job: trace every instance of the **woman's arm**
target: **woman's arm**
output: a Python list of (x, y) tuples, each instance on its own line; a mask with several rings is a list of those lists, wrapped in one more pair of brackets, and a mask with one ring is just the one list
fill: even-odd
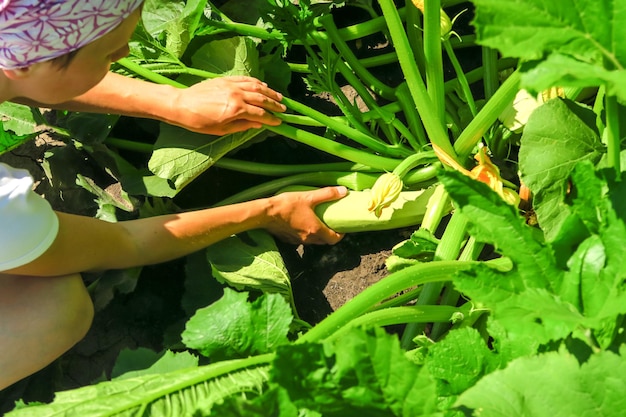
[(55, 276), (95, 270), (116, 269), (159, 263), (181, 257), (211, 245), (234, 234), (262, 227), (285, 241), (315, 244), (335, 244), (343, 237), (327, 227), (316, 217), (313, 208), (318, 204), (343, 197), (346, 193), (345, 187), (328, 187), (309, 192), (290, 192), (267, 198), (221, 207), (176, 214), (112, 223), (84, 216), (57, 213), (59, 220), (59, 232), (52, 246), (41, 256), (28, 264), (5, 272), (11, 274), (42, 276)]
[[(63, 110), (118, 114), (135, 117), (150, 118), (179, 126), (200, 133), (222, 135), (252, 128), (258, 128), (265, 124), (270, 125), (277, 125), (281, 122), (271, 112), (283, 112), (286, 107), (279, 102), (283, 97), (256, 78), (240, 76), (223, 77), (202, 82), (185, 89), (179, 89), (171, 86), (155, 84), (109, 72), (101, 82), (86, 93), (68, 102), (51, 106)], [(51, 107), (43, 103), (37, 103), (24, 99), (16, 99), (23, 104)]]

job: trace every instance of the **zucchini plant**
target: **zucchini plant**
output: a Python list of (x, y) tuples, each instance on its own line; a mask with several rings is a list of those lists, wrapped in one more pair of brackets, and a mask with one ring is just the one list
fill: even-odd
[[(626, 18), (614, 1), (475, 0), (471, 3), (433, 0), (397, 4), (391, 0), (340, 2), (287, 2), (270, 0), (246, 5), (248, 12), (259, 9), (259, 19), (235, 19), (224, 11), (238, 8), (191, 1), (180, 5), (188, 30), (154, 39), (147, 21), (137, 33), (132, 57), (122, 60), (117, 70), (181, 88), (217, 74), (204, 66), (202, 56), (226, 42), (269, 64), (300, 50), (306, 58), (280, 67), (307, 75), (307, 87), (331, 94), (342, 115), (331, 116), (288, 97), (282, 125), (209, 142), (181, 139), (180, 132), (163, 129), (156, 146), (109, 138), (103, 141), (110, 146), (151, 152), (150, 175), (174, 184), (173, 196), (212, 164), (228, 169), (264, 173), (275, 178), (216, 203), (225, 204), (274, 193), (292, 186), (347, 185), (352, 191), (344, 200), (318, 209), (325, 222), (352, 233), (357, 228), (341, 204), (358, 204), (349, 214), (363, 212), (366, 227), (396, 227), (411, 194), (418, 195), (410, 214), (419, 225), (411, 238), (395, 246), (387, 265), (392, 274), (363, 291), (313, 327), (301, 322), (280, 291), (252, 294), (226, 289), (222, 300), (196, 311), (187, 323), (176, 351), (164, 352), (150, 369), (128, 372), (120, 365), (113, 380), (59, 394), (50, 405), (19, 405), (9, 416), (94, 415), (344, 416), (353, 414), (407, 416), (618, 415), (624, 407), (624, 318), (626, 302), (624, 263), (626, 234), (620, 117), (623, 113), (626, 56), (617, 39), (623, 38)], [(252, 163), (224, 156), (245, 142), (271, 133), (330, 154), (334, 161), (303, 165)], [(554, 87), (560, 92), (533, 110), (523, 126), (511, 131), (501, 121), (522, 88), (534, 97)], [(352, 45), (373, 33), (389, 42), (390, 48), (371, 58), (357, 58)], [(476, 32), (454, 37), (446, 26), (463, 8), (470, 7)], [(339, 6), (363, 8), (368, 18), (351, 26), (336, 27), (334, 12)], [(455, 54), (470, 44), (483, 65), (468, 71)], [(401, 71), (400, 81), (392, 86), (375, 76), (377, 67), (389, 65)], [(517, 190), (522, 185), (532, 190), (531, 210), (519, 212)], [(368, 108), (362, 111), (345, 95), (341, 82), (351, 85)], [(175, 161), (183, 156), (192, 158), (194, 169), (182, 169)], [(400, 336), (381, 330), (381, 326), (403, 325)], [(514, 174), (502, 163), (508, 157)], [(217, 151), (207, 158), (206, 146)]]

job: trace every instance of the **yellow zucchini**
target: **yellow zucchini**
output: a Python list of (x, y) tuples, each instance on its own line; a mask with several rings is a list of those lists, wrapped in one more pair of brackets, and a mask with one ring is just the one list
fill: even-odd
[[(383, 209), (379, 218), (373, 212), (368, 210), (370, 199), (370, 190), (358, 191), (349, 191), (347, 196), (339, 200), (321, 204), (316, 207), (315, 211), (322, 221), (332, 229), (340, 233), (387, 230), (412, 226), (420, 224), (425, 214), (427, 205), (430, 197), (433, 193), (434, 187), (426, 189), (413, 191), (402, 191), (399, 196), (390, 206)], [(290, 186), (280, 191), (302, 191), (314, 189), (313, 187), (299, 186)]]

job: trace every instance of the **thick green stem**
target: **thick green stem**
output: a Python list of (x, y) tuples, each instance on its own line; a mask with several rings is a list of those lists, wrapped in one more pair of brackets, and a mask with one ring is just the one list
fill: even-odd
[(333, 130), (362, 145), (375, 152), (390, 156), (401, 157), (409, 156), (413, 152), (408, 149), (387, 144), (382, 142), (366, 133), (353, 128), (330, 117), (321, 112), (313, 109), (290, 98), (284, 97), (282, 101), (287, 107), (303, 115), (308, 116)]
[(299, 142), (340, 158), (356, 163), (360, 163), (383, 171), (392, 171), (400, 161), (399, 160), (376, 155), (347, 146), (333, 141), (312, 133), (284, 124), (277, 126), (267, 126), (266, 129), (275, 133)]
[(406, 158), (397, 165), (393, 172), (395, 174), (402, 180), (408, 172), (416, 166), (425, 164), (427, 162), (431, 161), (436, 158), (434, 151), (427, 151), (414, 154)]
[(327, 172), (309, 172), (287, 176), (268, 181), (235, 194), (213, 205), (215, 207), (228, 205), (238, 203), (272, 195), (284, 188), (291, 185), (304, 185), (319, 186), (342, 185), (353, 190), (361, 190), (372, 187), (379, 175), (359, 172), (339, 172), (329, 171)]
[(400, 64), (416, 108), (420, 115), (427, 133), (431, 142), (440, 148), (451, 157), (456, 159), (456, 153), (450, 142), (447, 133), (444, 128), (444, 120), (438, 117), (438, 114), (432, 110), (434, 106), (429, 96), (419, 70), (413, 53), (409, 43), (401, 20), (393, 0), (378, 0), (387, 23), (391, 37), (399, 59)]
[(490, 128), (507, 106), (512, 103), (519, 89), (520, 75), (518, 71), (514, 71), (478, 113), (476, 117), (472, 120), (459, 136), (455, 142), (454, 147), (461, 161), (462, 161), (469, 155), (485, 133)]
[(330, 40), (337, 49), (343, 60), (347, 63), (351, 70), (359, 76), (368, 86), (375, 93), (388, 100), (392, 100), (395, 95), (395, 90), (383, 83), (371, 73), (368, 69), (363, 66), (359, 60), (354, 54), (351, 49), (341, 37), (334, 23), (332, 15), (326, 15), (320, 18), (320, 22), (326, 30), (327, 38), (321, 33), (318, 35), (323, 38), (319, 41), (327, 44)]
[(214, 166), (224, 169), (256, 175), (273, 176), (279, 177), (297, 174), (315, 172), (337, 171), (366, 172), (381, 172), (360, 164), (354, 164), (350, 162), (319, 163), (315, 164), (276, 164), (255, 162), (222, 157), (215, 162)]
[(412, 2), (408, 2), (406, 9), (407, 9), (406, 16), (406, 31), (409, 42), (410, 45), (416, 60), (416, 64), (420, 73), (425, 75), (426, 71), (426, 59), (424, 53), (423, 32), (422, 34), (421, 19), (422, 13)]
[(150, 81), (160, 84), (168, 85), (173, 86), (179, 88), (185, 88), (188, 87), (169, 78), (156, 73), (139, 65), (128, 58), (122, 58), (116, 62), (121, 65), (130, 71)]
[(311, 342), (318, 342), (328, 337), (357, 317), (368, 311), (371, 307), (396, 294), (412, 287), (430, 282), (445, 281), (450, 280), (454, 274), (476, 264), (472, 262), (446, 261), (441, 261), (414, 265), (392, 274), (367, 288), (334, 312), (297, 340), (298, 343)]
[(621, 169), (620, 154), (621, 149), (620, 142), (620, 131), (619, 108), (619, 104), (616, 97), (612, 95), (606, 94), (605, 97), (605, 105), (606, 123), (605, 138), (607, 149), (608, 163), (609, 167), (614, 168), (616, 173), (616, 178), (620, 178)]
[(404, 184), (408, 186), (416, 185), (420, 185), (424, 186), (424, 182), (430, 185), (435, 182), (437, 174), (442, 168), (441, 163), (437, 161), (429, 165), (409, 172), (403, 179)]
[[(384, 17), (377, 17), (366, 21), (349, 26), (344, 27), (338, 30), (340, 37), (345, 41), (353, 40), (365, 37), (382, 31), (386, 29), (386, 23)], [(406, 11), (405, 7), (398, 9), (398, 14), (403, 18), (404, 18)], [(325, 15), (318, 18), (318, 20), (325, 17)]]
[[(461, 254), (458, 259), (461, 261), (473, 261), (477, 260), (485, 244), (477, 241), (473, 236), (470, 236)], [(443, 291), (440, 304), (443, 305), (456, 306), (461, 298), (461, 294), (451, 283), (447, 283)], [(430, 336), (432, 340), (439, 340), (450, 328), (452, 324), (448, 323), (438, 322), (433, 324)]]
[(107, 137), (104, 143), (115, 148), (127, 150), (135, 152), (146, 153), (152, 153), (154, 149), (154, 145), (149, 143), (145, 143), (110, 137)]
[[(260, 26), (241, 23), (230, 21), (209, 20), (210, 33), (215, 34), (220, 33), (214, 29), (217, 28), (224, 32), (233, 32), (244, 36), (248, 36), (264, 40), (283, 40), (284, 36), (280, 31), (269, 30)], [(195, 35), (197, 36), (204, 35), (202, 30)]]
[(442, 184), (438, 184), (435, 189), (428, 202), (426, 212), (420, 227), (434, 234), (439, 226), (441, 221), (445, 215), (449, 214), (451, 207), (451, 201), (447, 192)]
[[(434, 256), (435, 261), (449, 261), (454, 262), (459, 255), (463, 243), (466, 238), (468, 223), (464, 215), (459, 212), (455, 212), (452, 216), (441, 239)], [(419, 306), (435, 304), (439, 298), (446, 282), (444, 281), (438, 281), (425, 284), (420, 293), (416, 303)], [(409, 323), (406, 327), (401, 339), (401, 345), (404, 349), (408, 349), (412, 346), (414, 338), (425, 330), (425, 326), (423, 323)]]
[(428, 144), (428, 139), (418, 112), (416, 110), (410, 91), (406, 82), (404, 82), (396, 88), (396, 97), (399, 104), (403, 111), (410, 129), (415, 136), (418, 142), (417, 144), (413, 145), (415, 150), (422, 148)]
[(440, 10), (441, 4), (439, 0), (430, 0), (424, 2), (424, 52), (426, 68), (426, 83), (429, 96), (433, 104), (433, 110), (441, 121), (445, 121), (445, 98), (443, 68), (441, 38), (441, 19)]
[(488, 100), (493, 96), (499, 87), (498, 70), (497, 66), (498, 54), (496, 50), (483, 46), (481, 50), (482, 52), (482, 58), (484, 70), (483, 82), (485, 99)]
[(411, 322), (430, 323), (450, 323), (455, 315), (462, 312), (462, 309), (448, 305), (440, 306), (409, 306), (393, 307), (372, 311), (364, 314), (352, 320), (339, 330), (332, 334), (328, 339), (334, 339), (341, 336), (347, 331), (355, 327), (364, 326), (387, 326), (403, 324)]

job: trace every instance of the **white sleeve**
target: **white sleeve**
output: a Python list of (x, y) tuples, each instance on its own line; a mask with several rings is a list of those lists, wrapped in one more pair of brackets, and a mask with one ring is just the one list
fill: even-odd
[(33, 179), (26, 170), (12, 168), (0, 162), (0, 271), (12, 269), (26, 264), (34, 260), (41, 255), (51, 246), (58, 232), (58, 219), (49, 203), (33, 191)]

